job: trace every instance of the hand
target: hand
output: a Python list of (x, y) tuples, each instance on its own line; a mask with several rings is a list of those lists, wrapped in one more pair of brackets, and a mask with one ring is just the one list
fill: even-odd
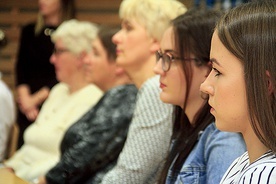
[(37, 104), (36, 104), (34, 99), (32, 95), (26, 95), (24, 96), (18, 96), (18, 100), (17, 101), (19, 106), (19, 110), (20, 109), (22, 113), (26, 114), (29, 110), (36, 108)]
[(38, 108), (34, 108), (29, 110), (25, 113), (25, 114), (28, 120), (33, 121), (35, 121), (37, 117), (39, 112)]

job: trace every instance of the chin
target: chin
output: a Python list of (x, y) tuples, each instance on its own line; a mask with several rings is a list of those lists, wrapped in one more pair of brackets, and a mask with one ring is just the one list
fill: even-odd
[(160, 97), (161, 101), (168, 104), (173, 104), (171, 100), (165, 95), (164, 96), (163, 92), (161, 92)]
[(116, 60), (116, 64), (120, 66), (120, 65), (125, 63), (125, 61), (121, 56), (117, 56)]
[(220, 121), (216, 119), (215, 120), (215, 124), (218, 130), (219, 129), (221, 131), (227, 131), (226, 127), (222, 125), (224, 124)]

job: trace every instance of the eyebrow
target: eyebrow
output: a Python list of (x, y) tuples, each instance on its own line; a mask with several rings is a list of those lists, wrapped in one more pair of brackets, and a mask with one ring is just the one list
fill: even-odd
[[(166, 49), (162, 52), (167, 53), (172, 53), (177, 54), (177, 52), (175, 50), (171, 49)], [(160, 48), (161, 52), (163, 51), (161, 50)]]
[(216, 59), (212, 58), (211, 57), (210, 62), (213, 64), (214, 63), (218, 65), (218, 66), (222, 66), (221, 65)]

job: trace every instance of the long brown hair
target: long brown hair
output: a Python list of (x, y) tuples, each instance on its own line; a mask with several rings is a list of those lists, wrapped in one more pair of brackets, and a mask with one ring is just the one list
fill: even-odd
[[(214, 122), (214, 118), (210, 113), (210, 107), (207, 102), (198, 110), (194, 118), (194, 122), (190, 122), (185, 113), (187, 99), (189, 95), (193, 73), (191, 66), (191, 61), (181, 61), (185, 75), (187, 93), (184, 102), (183, 109), (178, 106), (175, 107), (175, 116), (172, 139), (173, 144), (167, 159), (160, 177), (159, 183), (165, 183), (169, 169), (171, 168), (172, 172), (172, 177), (176, 177), (180, 171), (183, 164), (197, 142), (199, 134), (202, 131), (210, 124)], [(188, 12), (178, 17), (172, 21), (173, 30), (175, 37), (175, 47), (180, 55), (180, 58), (187, 58), (192, 53), (196, 58), (195, 62), (197, 67), (208, 66), (212, 33), (216, 23), (221, 14), (222, 13), (212, 10), (204, 10), (200, 11), (190, 10)]]
[(263, 144), (276, 154), (276, 82), (276, 13), (276, 1), (259, 1), (238, 6), (222, 17), (216, 27), (220, 41), (222, 42), (225, 47), (241, 61), (244, 67), (244, 74), (246, 86), (246, 93), (249, 112), (251, 123), (255, 133)]

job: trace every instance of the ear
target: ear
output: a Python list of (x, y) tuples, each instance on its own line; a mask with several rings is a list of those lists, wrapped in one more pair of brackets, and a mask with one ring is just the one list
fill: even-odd
[(270, 72), (267, 70), (266, 71), (267, 80), (267, 84), (269, 95), (271, 95), (274, 91), (273, 82), (272, 84)]
[(152, 43), (151, 44), (150, 51), (154, 53), (160, 49), (160, 44), (158, 40), (154, 38), (152, 38), (151, 41)]

